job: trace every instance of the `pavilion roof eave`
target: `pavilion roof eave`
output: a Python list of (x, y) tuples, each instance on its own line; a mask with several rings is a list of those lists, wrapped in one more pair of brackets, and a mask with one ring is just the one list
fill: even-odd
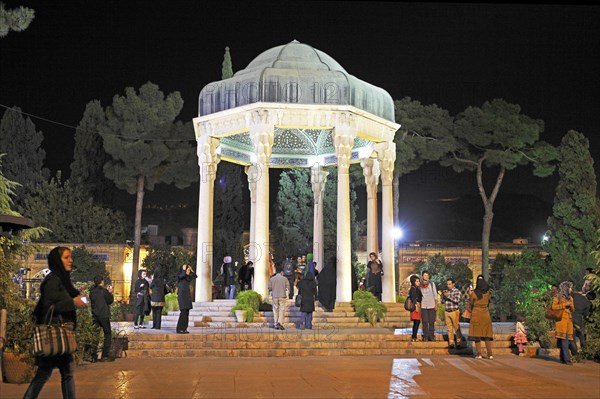
[(392, 141), (400, 125), (350, 105), (344, 105), (277, 103), (258, 102), (194, 118), (193, 121), (195, 133), (197, 139), (207, 134), (216, 138), (226, 137), (249, 131), (251, 126), (263, 123), (270, 123), (279, 128), (331, 129), (340, 123), (341, 114), (350, 114), (349, 118), (355, 126), (357, 136), (373, 142), (379, 142)]

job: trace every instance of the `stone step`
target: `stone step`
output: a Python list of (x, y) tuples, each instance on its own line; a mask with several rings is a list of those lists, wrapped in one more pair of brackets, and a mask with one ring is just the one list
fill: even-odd
[[(181, 340), (179, 341), (132, 341), (129, 346), (129, 350), (167, 349), (192, 349), (196, 350), (207, 349), (393, 349), (397, 350), (416, 349), (447, 349), (447, 342), (443, 341), (431, 342), (387, 341), (372, 341), (334, 340), (330, 341), (326, 340), (317, 340), (313, 341), (301, 340), (239, 341), (215, 340), (206, 341), (204, 340)], [(511, 348), (510, 342), (495, 342), (492, 346), (494, 349), (499, 348)]]
[[(354, 349), (350, 348), (338, 349), (272, 349), (204, 349), (200, 350), (186, 349), (159, 349), (127, 350), (127, 357), (153, 357), (157, 358), (162, 357), (282, 357), (327, 356), (379, 356), (383, 355), (394, 356), (422, 356), (447, 355), (457, 351), (450, 351), (444, 348), (412, 348), (399, 351), (398, 349)], [(494, 349), (494, 355), (503, 355), (513, 353), (513, 349)], [(455, 353), (453, 354), (471, 355), (472, 351), (466, 349), (463, 353)]]

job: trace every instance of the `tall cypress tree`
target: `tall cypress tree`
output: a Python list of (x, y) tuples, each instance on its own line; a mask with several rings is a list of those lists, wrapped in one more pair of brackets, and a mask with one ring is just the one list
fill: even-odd
[(596, 266), (591, 254), (599, 237), (600, 221), (600, 209), (597, 194), (597, 183), (593, 165), (594, 161), (589, 151), (589, 141), (584, 135), (571, 129), (563, 138), (559, 149), (559, 182), (556, 189), (553, 208), (553, 214), (548, 220), (549, 238), (545, 244), (545, 248), (549, 254), (555, 281), (569, 280), (578, 285), (582, 283), (585, 268)]
[(49, 170), (43, 167), (46, 153), (40, 146), (44, 138), (42, 131), (37, 131), (34, 124), (29, 117), (23, 117), (20, 107), (14, 107), (6, 110), (0, 122), (0, 153), (7, 153), (3, 160), (5, 177), (18, 183), (23, 186), (15, 188), (15, 204), (20, 207), (29, 188), (49, 177)]
[[(314, 213), (313, 196), (310, 181), (310, 171), (306, 169), (293, 169), (281, 173), (277, 198), (276, 237), (276, 250), (278, 259), (286, 255), (305, 254), (312, 251), (313, 237), (313, 217)], [(335, 257), (337, 248), (337, 168), (332, 167), (328, 176), (324, 191), (323, 218), (323, 245), (325, 261)], [(361, 224), (356, 222), (356, 214), (357, 210), (355, 189), (351, 186), (350, 193), (350, 219), (352, 247), (352, 260), (356, 261), (356, 251), (361, 230)]]
[[(243, 262), (243, 233), (245, 225), (246, 212), (243, 199), (249, 195), (244, 192), (242, 180), (244, 176), (242, 166), (228, 162), (221, 162), (217, 168), (215, 183), (214, 208), (213, 252), (215, 268), (219, 269), (224, 256), (228, 255), (239, 262)], [(226, 47), (223, 60), (221, 78), (226, 79), (233, 77), (233, 71), (229, 47)]]
[(102, 137), (98, 128), (106, 123), (106, 118), (99, 100), (93, 100), (87, 104), (82, 118), (76, 130), (75, 137), (74, 160), (70, 165), (71, 171), (70, 180), (82, 191), (85, 196), (89, 196), (106, 204), (110, 203), (116, 188), (113, 182), (104, 176), (103, 167), (110, 160), (110, 156), (104, 150)]

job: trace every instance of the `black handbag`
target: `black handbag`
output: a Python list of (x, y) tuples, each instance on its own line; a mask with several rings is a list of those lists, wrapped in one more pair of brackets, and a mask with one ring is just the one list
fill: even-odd
[(295, 306), (299, 308), (300, 306), (301, 308), (302, 298), (301, 294), (297, 294), (295, 298)]
[(47, 313), (43, 324), (39, 324), (34, 327), (34, 331), (33, 342), (34, 346), (33, 351), (34, 356), (45, 357), (57, 356), (74, 353), (77, 349), (77, 345), (74, 328), (74, 323), (68, 322), (62, 324), (62, 319), (59, 315), (59, 324), (51, 324), (54, 311), (54, 305), (51, 305)]
[(411, 312), (416, 310), (416, 306), (412, 301), (409, 296), (407, 296), (405, 301), (404, 306), (405, 310), (409, 311)]

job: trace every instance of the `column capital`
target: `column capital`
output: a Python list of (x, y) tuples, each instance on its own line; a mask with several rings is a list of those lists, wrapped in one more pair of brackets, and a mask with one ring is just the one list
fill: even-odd
[(251, 129), (251, 135), (256, 155), (256, 163), (262, 165), (266, 165), (269, 163), (270, 157), (272, 153), (272, 149), (274, 138), (274, 125), (264, 125), (262, 124), (257, 126), (253, 129)]
[(311, 183), (314, 196), (314, 203), (316, 204), (320, 203), (322, 198), (329, 171), (318, 164), (316, 164), (311, 167)]
[(388, 186), (392, 184), (393, 177), (394, 165), (396, 157), (396, 143), (389, 141), (391, 142), (383, 142), (375, 144), (375, 150), (377, 153), (377, 157), (380, 162), (381, 177), (382, 181), (382, 185)]
[(354, 139), (356, 134), (351, 131), (347, 126), (344, 125), (339, 127), (337, 125), (335, 128), (333, 140), (337, 159), (338, 169), (338, 175), (343, 168), (346, 173), (350, 165), (350, 160), (354, 143)]
[(363, 171), (363, 175), (365, 178), (365, 184), (367, 189), (368, 197), (375, 196), (376, 198), (377, 191), (377, 187), (381, 173), (378, 159), (369, 157), (370, 158), (363, 158), (360, 163)]
[(254, 164), (245, 167), (245, 173), (247, 174), (248, 182), (250, 193), (251, 202), (256, 202), (256, 189), (257, 181), (260, 175), (258, 167)]
[(216, 165), (221, 161), (216, 154), (216, 150), (219, 144), (219, 140), (207, 135), (197, 138), (197, 152), (201, 183), (207, 182), (208, 180), (214, 181), (216, 174)]

